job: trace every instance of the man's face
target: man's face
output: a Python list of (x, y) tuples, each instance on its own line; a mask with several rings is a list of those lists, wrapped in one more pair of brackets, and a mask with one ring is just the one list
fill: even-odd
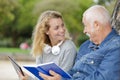
[(90, 38), (90, 41), (94, 42), (92, 43), (97, 43), (98, 39), (98, 32), (97, 27), (96, 27), (94, 22), (87, 21), (85, 18), (83, 18), (84, 30), (83, 32)]

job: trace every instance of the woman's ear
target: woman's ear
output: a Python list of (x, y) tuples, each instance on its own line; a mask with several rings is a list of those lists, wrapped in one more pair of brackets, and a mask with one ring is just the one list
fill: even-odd
[(46, 33), (47, 35), (49, 34), (47, 33)]
[(49, 33), (48, 31), (45, 32), (47, 36)]

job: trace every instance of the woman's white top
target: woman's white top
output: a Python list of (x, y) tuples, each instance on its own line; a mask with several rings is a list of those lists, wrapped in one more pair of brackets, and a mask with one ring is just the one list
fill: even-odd
[[(59, 54), (55, 55), (52, 53), (52, 51), (48, 53), (50, 54), (43, 52), (41, 56), (36, 57), (36, 64), (40, 64), (50, 62), (54, 62), (55, 63), (65, 71), (67, 72), (68, 71), (71, 69), (75, 61), (75, 59), (77, 52), (75, 44), (70, 40), (66, 40), (59, 46), (60, 50)], [(34, 77), (33, 79), (30, 75), (28, 80), (38, 80), (38, 79)]]
[(41, 56), (36, 57), (36, 64), (40, 64), (50, 62), (54, 62), (64, 70), (67, 71), (71, 69), (74, 63), (76, 54), (77, 52), (75, 44), (70, 40), (66, 40), (58, 47), (60, 47), (60, 51), (59, 54), (55, 55), (51, 53), (53, 52), (48, 53), (50, 54), (43, 52)]

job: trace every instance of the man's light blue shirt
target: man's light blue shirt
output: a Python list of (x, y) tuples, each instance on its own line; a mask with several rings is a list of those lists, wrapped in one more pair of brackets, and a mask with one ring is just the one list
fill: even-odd
[(120, 37), (114, 29), (112, 29), (112, 31), (110, 33), (99, 46), (95, 45), (95, 44), (88, 40), (82, 44), (78, 52), (77, 56), (76, 61), (73, 67), (69, 72), (71, 74), (72, 78), (71, 80), (120, 80)]

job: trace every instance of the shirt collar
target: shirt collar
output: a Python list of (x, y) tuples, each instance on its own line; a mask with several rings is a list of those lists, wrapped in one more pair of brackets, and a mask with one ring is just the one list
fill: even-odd
[(101, 47), (104, 46), (109, 43), (110, 40), (116, 36), (114, 35), (118, 35), (117, 34), (116, 30), (112, 28), (112, 30), (108, 35), (102, 42), (99, 46)]
[(99, 49), (99, 46), (98, 46), (92, 42), (91, 41), (88, 47), (94, 50)]

